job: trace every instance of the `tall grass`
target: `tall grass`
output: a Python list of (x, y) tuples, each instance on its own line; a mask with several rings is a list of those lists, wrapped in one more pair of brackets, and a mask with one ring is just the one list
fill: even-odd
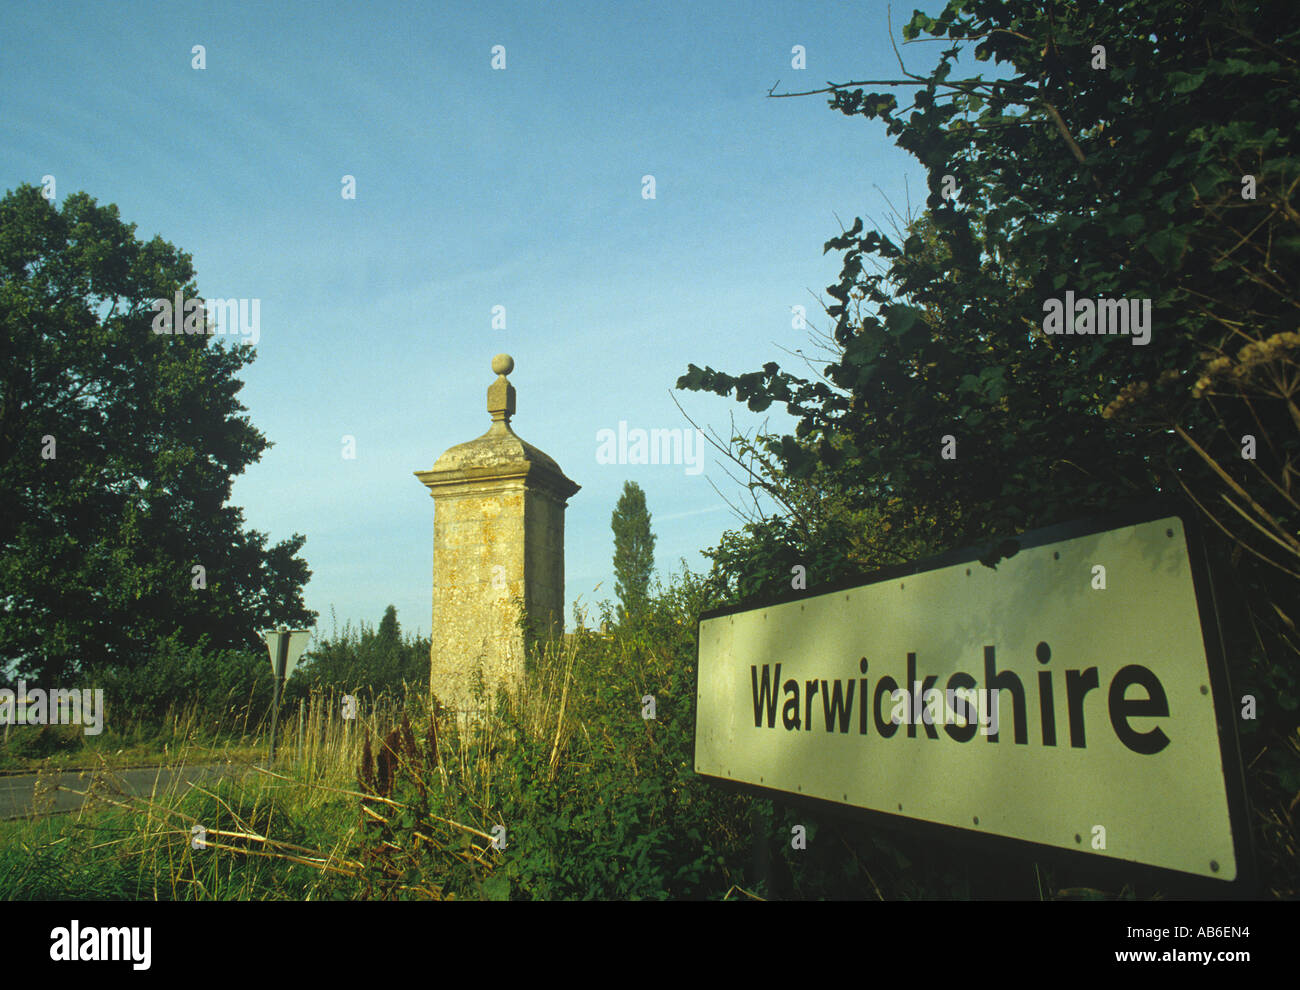
[[(261, 746), (252, 758), (230, 751), (227, 775), (215, 781), (187, 780), (183, 771), (210, 760), (210, 751), (192, 742), (202, 734), (196, 706), (177, 706), (164, 730), (177, 744), (170, 747), (148, 793), (129, 794), (120, 773), (102, 760), (98, 769), (81, 773), (79, 786), (65, 786), (86, 799), (80, 811), (70, 815), (0, 827), (0, 891), (9, 898), (295, 899), (358, 895), (361, 865), (346, 850), (356, 845), (356, 772), (366, 736), (400, 716), (411, 699), (385, 693), (373, 698), (359, 697), (356, 719), (344, 719), (341, 694), (324, 691), (311, 693), (284, 726), (275, 762), (266, 766), (266, 715), (253, 722), (244, 706), (230, 705), (226, 717)], [(195, 849), (195, 825), (204, 830), (205, 845)]]

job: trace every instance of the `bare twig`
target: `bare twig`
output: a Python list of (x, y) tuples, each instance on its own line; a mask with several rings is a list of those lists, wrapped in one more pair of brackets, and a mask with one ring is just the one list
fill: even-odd
[(1285, 539), (1289, 550), (1293, 553), (1300, 554), (1300, 541), (1287, 532), (1269, 512), (1261, 506), (1198, 444), (1186, 432), (1180, 425), (1174, 423), (1174, 430), (1214, 471), (1236, 494), (1247, 502), (1251, 508), (1279, 534)]

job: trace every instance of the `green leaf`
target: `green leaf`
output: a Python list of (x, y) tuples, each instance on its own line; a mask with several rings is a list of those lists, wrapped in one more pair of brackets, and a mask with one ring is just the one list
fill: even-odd
[(1187, 245), (1187, 230), (1180, 228), (1169, 228), (1156, 231), (1147, 238), (1144, 245), (1160, 265), (1168, 269), (1176, 268)]
[(1169, 88), (1173, 93), (1184, 94), (1194, 91), (1204, 83), (1208, 74), (1204, 71), (1190, 73), (1180, 71), (1176, 71), (1169, 74)]
[(1114, 236), (1125, 238), (1130, 238), (1141, 232), (1145, 225), (1143, 217), (1139, 214), (1132, 213), (1121, 217), (1112, 217), (1108, 222), (1108, 231)]
[(919, 325), (923, 325), (919, 311), (909, 306), (892, 306), (886, 315), (886, 323), (891, 334), (897, 337), (904, 337)]

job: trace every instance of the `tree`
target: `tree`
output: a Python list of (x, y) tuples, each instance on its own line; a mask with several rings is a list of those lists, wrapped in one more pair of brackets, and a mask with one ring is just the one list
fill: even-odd
[(390, 604), (385, 610), (376, 634), (376, 647), (382, 656), (391, 656), (401, 645), (401, 631), (394, 605)]
[[(1290, 200), (1300, 169), (1295, 130), (1276, 127), (1279, 106), (1296, 112), (1296, 31), (1277, 36), (1285, 5), (1138, 3), (1108, 5), (954, 2), (937, 19), (918, 13), (903, 33), (952, 39), (928, 78), (905, 71), (897, 84), (917, 88), (911, 106), (900, 110), (896, 97), (851, 83), (829, 87), (833, 109), (876, 119), (928, 168), (931, 192), (922, 230), (913, 229), (901, 245), (857, 222), (825, 247), (846, 252), (840, 282), (828, 289), (839, 354), (820, 381), (792, 375), (773, 364), (737, 377), (691, 366), (678, 386), (729, 394), (757, 409), (782, 401), (801, 423), (772, 449), (793, 478), (829, 469), (840, 489), (935, 508), (944, 545), (998, 540), (1026, 528), (1113, 507), (1116, 502), (1160, 492), (1182, 493), (1235, 519), (1239, 545), (1278, 564), (1296, 548), (1297, 505), (1289, 481), (1300, 446), (1287, 372), (1296, 352), (1297, 213)], [(1154, 325), (1148, 346), (1112, 336), (1053, 336), (1043, 329), (1045, 302), (1069, 292), (1079, 299), (1150, 299)], [(1200, 397), (1227, 350), (1253, 346), (1239, 364), (1274, 357), (1271, 403), (1237, 395), (1213, 408)], [(1008, 64), (1001, 80), (948, 78), (965, 42), (975, 42), (975, 58)], [(1223, 504), (1219, 491), (1234, 484), (1251, 492), (1244, 521)], [(1239, 456), (1243, 435), (1268, 436), (1268, 453), (1251, 462)], [(1095, 68), (1099, 39), (1107, 39), (1107, 69)], [(945, 435), (956, 440), (956, 459), (939, 456)], [(863, 261), (882, 258), (888, 274), (868, 274)], [(1246, 174), (1257, 181), (1257, 199), (1243, 199)]]
[(624, 616), (634, 619), (642, 614), (648, 597), (649, 582), (654, 566), (654, 550), (655, 538), (651, 530), (651, 518), (647, 508), (644, 492), (635, 482), (627, 481), (611, 519), (615, 547), (613, 562), (616, 579), (616, 591)]
[(386, 608), (377, 630), (370, 645), (371, 658), (370, 663), (376, 677), (386, 680), (390, 678), (400, 680), (404, 654), (401, 631), (395, 607), (391, 604)]
[(154, 299), (197, 298), (190, 257), (159, 238), (142, 244), (114, 206), (100, 207), (84, 192), (68, 196), (59, 210), (33, 186), (23, 184), (0, 202), (0, 500), (0, 656), (29, 676), (61, 677), (79, 669), (138, 664), (156, 640), (177, 633), (185, 645), (206, 639), (213, 648), (262, 648), (255, 630), (276, 624), (312, 624), (316, 614), (305, 609), (301, 592), (311, 572), (297, 554), (306, 539), (299, 534), (268, 548), (266, 534), (244, 528), (242, 511), (228, 504), (233, 478), (258, 459), (268, 443), (243, 414), (237, 370), (254, 359), (250, 346), (227, 346), (208, 333), (154, 334)]

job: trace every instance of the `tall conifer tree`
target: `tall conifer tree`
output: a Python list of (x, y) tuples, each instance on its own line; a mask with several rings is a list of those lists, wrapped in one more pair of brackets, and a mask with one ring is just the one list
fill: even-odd
[(654, 566), (653, 559), (655, 538), (651, 530), (651, 521), (643, 491), (635, 482), (627, 481), (611, 519), (615, 548), (613, 560), (616, 580), (616, 589), (623, 617), (635, 619), (642, 612), (648, 597), (649, 580)]

